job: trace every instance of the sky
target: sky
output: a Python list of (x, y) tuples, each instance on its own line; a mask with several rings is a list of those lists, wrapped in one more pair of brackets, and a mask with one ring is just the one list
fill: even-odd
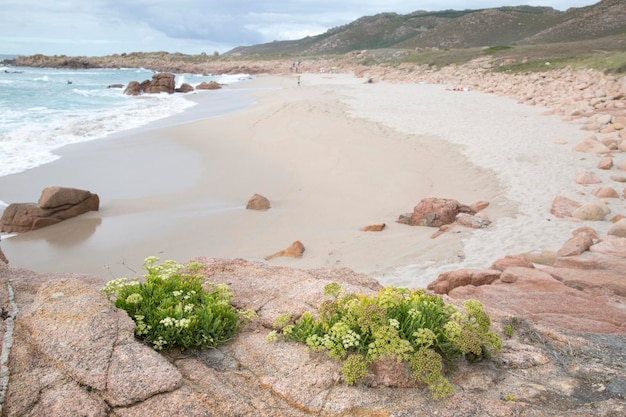
[(294, 40), (323, 33), (329, 29), (349, 23), (361, 17), (386, 12), (405, 14), (420, 10), (435, 11), (451, 9), (459, 10), (521, 5), (544, 6), (564, 11), (571, 7), (582, 7), (597, 3), (598, 0), (335, 0), (76, 0), (0, 0), (0, 54), (33, 55), (102, 56), (120, 53), (164, 51), (188, 54), (223, 53), (237, 46), (246, 46), (281, 40)]

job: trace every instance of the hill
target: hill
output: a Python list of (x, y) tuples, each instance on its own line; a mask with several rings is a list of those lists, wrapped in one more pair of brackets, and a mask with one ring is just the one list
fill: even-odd
[(306, 56), (336, 54), (343, 54), (354, 51), (385, 48), (390, 49), (411, 49), (432, 48), (441, 49), (483, 47), (497, 45), (527, 45), (587, 41), (626, 33), (626, 9), (622, 0), (603, 0), (594, 5), (580, 8), (571, 8), (564, 12), (547, 7), (520, 6), (458, 11), (448, 10), (434, 12), (418, 11), (405, 15), (386, 13), (363, 17), (349, 24), (331, 29), (322, 34), (297, 40), (274, 42), (250, 46), (241, 46), (229, 51), (225, 55), (295, 55)]

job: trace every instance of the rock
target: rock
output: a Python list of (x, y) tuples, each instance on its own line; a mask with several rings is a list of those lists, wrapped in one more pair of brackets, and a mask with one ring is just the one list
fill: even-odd
[(602, 182), (602, 181), (595, 173), (591, 172), (583, 172), (576, 175), (575, 182), (582, 185), (598, 184)]
[(380, 223), (382, 224), (375, 224), (366, 226), (362, 228), (362, 231), (371, 231), (378, 232), (382, 231), (385, 228), (386, 224), (384, 223)]
[(491, 270), (496, 270), (503, 271), (509, 268), (514, 267), (519, 267), (534, 268), (534, 264), (523, 255), (508, 255), (496, 261), (488, 268)]
[(175, 75), (171, 73), (158, 73), (153, 75), (152, 80), (146, 80), (140, 83), (136, 81), (132, 81), (129, 83), (124, 91), (124, 95), (132, 95), (134, 96), (142, 94), (140, 93), (155, 94), (164, 93), (171, 94), (175, 92)]
[(600, 160), (597, 166), (598, 169), (606, 170), (610, 170), (613, 166), (613, 161), (612, 157), (608, 156), (606, 156)]
[(626, 219), (621, 219), (612, 225), (608, 231), (607, 234), (612, 236), (616, 236), (624, 238), (626, 238)]
[(608, 238), (601, 241), (590, 247), (591, 252), (615, 256), (617, 257), (626, 259), (626, 237), (616, 237), (614, 238)]
[[(107, 410), (111, 406), (127, 406), (157, 394), (171, 391), (179, 387), (182, 382), (181, 374), (164, 358), (150, 348), (134, 339), (134, 323), (124, 311), (118, 309), (102, 294), (81, 280), (74, 278), (63, 278), (46, 282), (38, 290), (31, 304), (21, 312), (14, 335), (18, 336), (12, 351), (12, 373), (7, 399), (11, 402), (21, 398), (20, 386), (28, 386), (40, 393), (24, 401), (37, 403), (36, 407), (45, 408), (43, 415), (52, 416), (68, 415), (69, 410), (77, 410), (73, 415), (107, 415), (93, 410)], [(79, 409), (79, 405), (91, 409), (93, 414), (87, 414)]]
[(611, 151), (608, 147), (597, 140), (598, 139), (587, 138), (582, 142), (574, 146), (573, 149), (574, 151), (579, 152), (597, 154), (607, 154)]
[(597, 270), (595, 269), (589, 270), (573, 268), (553, 268), (545, 269), (553, 277), (567, 286), (574, 289), (590, 289), (599, 290), (600, 293), (607, 290), (619, 296), (626, 297), (626, 284), (623, 273), (609, 270)]
[(112, 88), (116, 89), (120, 89), (125, 87), (123, 86), (125, 85), (116, 83), (117, 84), (111, 84), (107, 86), (107, 89), (112, 89)]
[(491, 223), (489, 219), (482, 217), (465, 213), (459, 213), (456, 218), (456, 223), (460, 225), (476, 229), (487, 228)]
[(446, 224), (451, 224), (456, 220), (456, 216), (460, 213), (476, 214), (470, 207), (460, 203), (454, 199), (432, 198), (425, 198), (416, 205), (412, 214), (408, 218), (408, 224), (412, 226), (418, 226), (439, 227)]
[(479, 212), (483, 210), (488, 207), (490, 203), (487, 201), (477, 201), (470, 206), (471, 210), (475, 212)]
[(12, 203), (5, 210), (0, 220), (0, 232), (16, 232), (21, 233), (55, 224), (67, 219), (92, 211), (99, 211), (99, 196), (90, 192), (73, 188), (57, 187), (49, 187), (44, 189), (39, 200), (39, 205), (32, 203)]
[(275, 253), (264, 258), (266, 260), (270, 260), (277, 257), (289, 257), (298, 258), (302, 257), (303, 253), (305, 249), (303, 245), (300, 241), (295, 241), (286, 249)]
[(136, 96), (140, 95), (142, 91), (140, 83), (136, 81), (131, 81), (127, 86), (123, 93), (123, 94), (127, 95)]
[[(374, 295), (383, 288), (374, 278), (345, 269), (298, 270), (242, 260), (199, 259), (207, 282), (228, 284), (233, 292), (233, 304), (238, 308), (255, 310), (259, 317), (244, 327), (232, 341), (218, 348), (186, 352), (164, 352), (156, 363), (135, 352), (147, 347), (133, 339), (129, 318), (110, 304), (102, 304), (102, 295), (94, 290), (105, 283), (83, 276), (42, 275), (9, 267), (0, 269), (0, 303), (8, 306), (6, 284), (12, 283), (19, 308), (9, 362), (10, 377), (2, 413), (8, 417), (27, 416), (65, 417), (69, 415), (134, 417), (155, 416), (255, 416), (304, 417), (310, 415), (339, 416), (428, 415), (454, 416), (501, 415), (617, 415), (622, 403), (614, 399), (625, 376), (622, 365), (624, 348), (619, 326), (610, 324), (625, 319), (617, 314), (614, 299), (569, 288), (553, 279), (560, 287), (554, 292), (551, 286), (531, 286), (518, 271), (527, 268), (510, 268), (505, 271), (518, 279), (515, 283), (459, 287), (451, 292), (477, 290), (497, 295), (482, 301), (499, 335), (505, 323), (514, 325), (513, 336), (503, 338), (503, 349), (490, 360), (476, 363), (460, 360), (449, 376), (457, 392), (445, 401), (434, 401), (423, 385), (414, 382), (404, 366), (389, 359), (370, 364), (365, 380), (353, 386), (344, 385), (340, 363), (321, 353), (307, 351), (305, 344), (290, 342), (269, 342), (267, 337), (277, 316), (290, 312), (296, 318), (325, 301), (324, 286), (337, 281), (349, 293)], [(93, 370), (80, 368), (83, 374), (99, 376), (104, 365), (110, 370), (105, 391), (97, 390), (68, 375), (68, 371), (90, 361), (77, 359), (83, 353), (99, 358), (111, 355), (106, 366), (97, 358)], [(39, 328), (38, 320), (43, 320), (45, 332), (37, 335), (37, 341), (50, 337), (57, 343), (54, 352), (64, 352), (51, 361), (31, 338), (31, 329)], [(589, 397), (589, 387), (597, 382), (612, 388)], [(590, 334), (560, 332), (573, 326), (592, 330)], [(464, 299), (442, 296), (446, 302), (460, 305)], [(151, 388), (165, 383), (163, 390), (150, 396)], [(174, 366), (181, 377), (164, 372), (162, 367), (171, 370)], [(554, 296), (568, 297), (581, 293), (575, 302)], [(74, 346), (78, 334), (85, 345)], [(556, 403), (547, 393), (557, 394), (560, 402)], [(114, 405), (147, 396), (128, 405)], [(503, 401), (508, 394), (517, 401)], [(24, 328), (25, 316), (31, 322)], [(597, 332), (616, 330), (615, 334)]]
[(551, 208), (550, 213), (559, 218), (572, 217), (572, 213), (582, 205), (575, 201), (565, 197), (561, 196), (556, 196), (552, 204)]
[(157, 94), (164, 93), (171, 94), (175, 92), (175, 75), (171, 73), (158, 73), (153, 75), (152, 79), (149, 83), (143, 90), (144, 93), (151, 94)]
[(39, 207), (45, 209), (53, 209), (67, 205), (76, 205), (92, 197), (92, 193), (88, 191), (74, 188), (53, 186), (45, 188), (42, 192), (38, 202)]
[(600, 187), (593, 190), (592, 193), (595, 196), (599, 198), (619, 198), (619, 196), (617, 192), (613, 187), (607, 187), (609, 186), (605, 187)]
[(259, 194), (255, 194), (247, 201), (246, 209), (253, 210), (258, 210), (262, 211), (267, 210), (271, 208), (269, 200), (265, 197)]
[(557, 251), (557, 255), (561, 257), (578, 255), (587, 250), (593, 245), (593, 237), (591, 234), (584, 232), (576, 233), (575, 232), (574, 236), (564, 243), (564, 245)]
[(193, 92), (194, 90), (193, 86), (187, 83), (183, 83), (180, 87), (175, 89), (175, 92), (180, 93), (186, 93)]
[(503, 283), (513, 283), (517, 281), (518, 280), (518, 276), (510, 270), (506, 269), (507, 270), (504, 270), (500, 276), (500, 281)]
[(461, 270), (457, 270), (441, 273), (436, 280), (427, 285), (427, 289), (431, 290), (438, 294), (447, 294), (455, 288), (468, 285), (477, 286), (490, 284), (500, 277), (501, 271), (493, 270), (459, 269)]
[(572, 213), (572, 217), (576, 218), (580, 220), (599, 221), (603, 220), (610, 212), (610, 210), (607, 205), (601, 202), (595, 203), (587, 203), (578, 208)]
[(625, 159), (616, 165), (617, 169), (621, 171), (626, 171), (626, 159)]
[(557, 253), (555, 251), (545, 250), (539, 251), (531, 251), (523, 254), (524, 257), (534, 264), (545, 265), (553, 265), (556, 261), (558, 257)]
[(210, 90), (221, 89), (222, 87), (220, 84), (214, 81), (209, 81), (211, 82), (202, 82), (196, 86), (196, 90)]
[(517, 280), (511, 283), (480, 286), (474, 286), (468, 285), (455, 288), (448, 293), (451, 298), (464, 299), (478, 299), (485, 305), (531, 321), (545, 327), (580, 332), (626, 334), (626, 311), (613, 303), (608, 295), (587, 293), (568, 287), (552, 277), (550, 273), (542, 270), (516, 267), (505, 270), (506, 274), (516, 275)]

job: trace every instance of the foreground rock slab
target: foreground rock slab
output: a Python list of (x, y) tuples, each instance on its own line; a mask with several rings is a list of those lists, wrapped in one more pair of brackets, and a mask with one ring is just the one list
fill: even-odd
[[(507, 324), (514, 329), (511, 339), (503, 336), (504, 348), (492, 361), (474, 364), (461, 362), (451, 377), (457, 394), (443, 401), (433, 401), (425, 387), (408, 382), (401, 387), (387, 387), (402, 370), (388, 364), (379, 366), (378, 377), (348, 388), (342, 380), (340, 365), (321, 353), (308, 352), (301, 343), (269, 342), (267, 336), (277, 315), (288, 312), (296, 316), (315, 307), (324, 300), (323, 289), (330, 282), (340, 283), (346, 291), (373, 294), (382, 288), (373, 278), (345, 269), (299, 270), (246, 261), (200, 258), (207, 281), (228, 284), (234, 292), (233, 302), (238, 308), (253, 309), (259, 315), (229, 345), (203, 351), (156, 353), (132, 337), (133, 324), (124, 311), (116, 310), (98, 290), (106, 283), (96, 278), (73, 274), (44, 275), (8, 266), (0, 268), (0, 301), (10, 310), (1, 330), (6, 337), (8, 321), (14, 320), (13, 341), (8, 357), (9, 380), (1, 415), (63, 417), (70, 415), (132, 417), (185, 415), (190, 416), (412, 416), (416, 415), (461, 416), (559, 415), (582, 416), (622, 415), (626, 390), (626, 346), (623, 333), (605, 334), (597, 327), (582, 331), (554, 325), (533, 311), (513, 316), (506, 301), (514, 297), (482, 297), (500, 335)], [(513, 285), (492, 283), (477, 287), (467, 285), (451, 290), (451, 295), (467, 288), (486, 290)], [(562, 310), (558, 322), (577, 322), (580, 317)], [(509, 269), (524, 269), (549, 281), (547, 272), (512, 265)], [(533, 297), (538, 294), (517, 292), (515, 298)], [(463, 300), (445, 296), (448, 302), (459, 303)], [(522, 263), (514, 259), (505, 263), (515, 265)], [(624, 299), (615, 296), (614, 303)]]

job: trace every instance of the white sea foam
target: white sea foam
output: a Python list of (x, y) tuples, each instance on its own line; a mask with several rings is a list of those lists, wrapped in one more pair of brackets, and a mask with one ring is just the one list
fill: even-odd
[[(56, 160), (58, 156), (54, 154), (54, 150), (66, 145), (102, 138), (114, 133), (143, 126), (156, 120), (179, 114), (196, 104), (181, 95), (156, 94), (137, 97), (125, 96), (122, 89), (106, 88), (112, 84), (126, 84), (132, 80), (142, 80), (151, 78), (154, 72), (141, 69), (104, 70), (79, 70), (75, 71), (28, 68), (10, 68), (7, 73), (1, 72), (0, 78), (3, 88), (0, 92), (0, 153), (1, 157), (0, 176), (16, 173)], [(178, 86), (187, 81), (196, 85), (204, 81), (215, 80), (221, 83), (231, 82), (235, 76), (214, 77), (185, 74), (176, 76)]]

